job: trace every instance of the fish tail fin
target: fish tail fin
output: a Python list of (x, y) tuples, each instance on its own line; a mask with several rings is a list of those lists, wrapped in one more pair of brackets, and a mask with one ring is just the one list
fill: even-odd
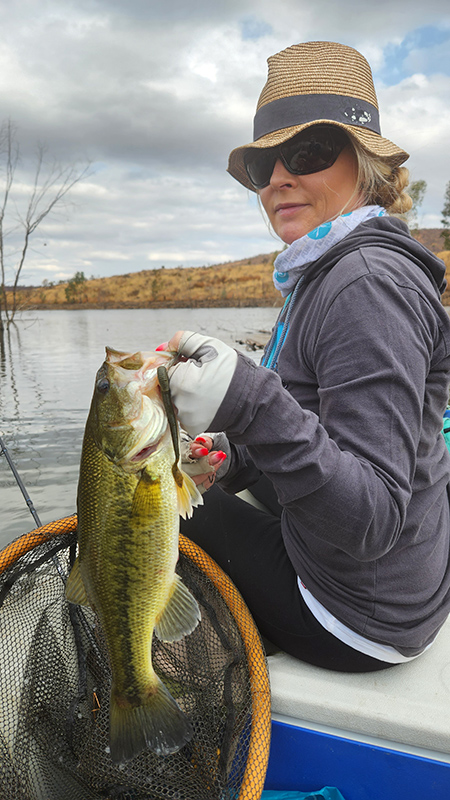
[(203, 499), (193, 479), (176, 464), (173, 470), (177, 491), (178, 507), (179, 513), (183, 519), (190, 518), (193, 513), (193, 508), (203, 504)]
[(193, 730), (191, 723), (162, 682), (155, 674), (155, 680), (152, 684), (147, 699), (140, 705), (132, 705), (115, 693), (114, 684), (112, 688), (110, 706), (110, 752), (113, 762), (118, 763), (128, 762), (148, 747), (162, 757), (178, 751), (192, 738)]

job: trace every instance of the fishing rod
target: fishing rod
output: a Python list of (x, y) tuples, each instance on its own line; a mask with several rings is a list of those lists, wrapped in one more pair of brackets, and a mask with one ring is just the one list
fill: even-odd
[[(73, 606), (69, 603), (69, 613), (74, 629), (74, 633), (77, 645), (77, 649), (79, 664), (80, 682), (85, 671), (83, 659), (80, 654), (82, 650), (80, 636), (77, 627), (77, 620), (83, 629), (97, 655), (101, 654), (88, 622), (85, 618), (82, 609), (78, 606)], [(2, 437), (0, 435), (0, 455), (4, 455), (19, 487), (38, 528), (42, 527), (42, 524), (31, 499), (5, 444)], [(64, 569), (55, 552), (51, 557), (58, 573), (64, 584), (66, 583), (67, 577)], [(50, 549), (50, 543), (46, 542), (47, 547)]]
[[(37, 528), (42, 527), (42, 524), (32, 501), (28, 494), (28, 493), (15, 465), (2, 437), (0, 437), (0, 455), (4, 455), (19, 487), (36, 524)], [(59, 574), (64, 583), (66, 582), (66, 577), (63, 569), (55, 553), (52, 558), (52, 559)]]
[(36, 527), (42, 527), (42, 524), (31, 500), (22, 481), (8, 450), (1, 436), (0, 438), (0, 455), (4, 455), (19, 487), (22, 493), (26, 503), (36, 523)]

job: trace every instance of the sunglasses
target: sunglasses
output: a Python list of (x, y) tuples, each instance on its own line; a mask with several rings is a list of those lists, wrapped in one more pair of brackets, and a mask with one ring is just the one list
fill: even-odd
[(308, 128), (282, 144), (271, 148), (259, 149), (253, 148), (246, 151), (244, 158), (245, 168), (250, 181), (255, 189), (261, 189), (269, 184), (277, 160), (281, 160), (287, 170), (291, 173), (297, 175), (307, 175), (327, 169), (333, 165), (341, 152), (348, 142), (346, 134), (335, 126), (328, 126), (324, 125)]

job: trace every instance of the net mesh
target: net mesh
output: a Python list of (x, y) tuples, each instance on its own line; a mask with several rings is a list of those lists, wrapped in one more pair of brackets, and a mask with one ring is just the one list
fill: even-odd
[(194, 632), (177, 643), (162, 643), (154, 637), (153, 656), (154, 669), (191, 720), (195, 737), (177, 753), (163, 758), (147, 750), (126, 764), (113, 764), (108, 747), (110, 672), (105, 642), (93, 611), (66, 603), (63, 584), (76, 553), (76, 516), (40, 528), (10, 544), (0, 554), (0, 633), (2, 666), (0, 673), (0, 783), (2, 800), (170, 800), (252, 800), (260, 797), (266, 772), (270, 737), (270, 695), (264, 651), (251, 617), (233, 583), (201, 549), (181, 536), (180, 557), (177, 570), (199, 603), (203, 618)]

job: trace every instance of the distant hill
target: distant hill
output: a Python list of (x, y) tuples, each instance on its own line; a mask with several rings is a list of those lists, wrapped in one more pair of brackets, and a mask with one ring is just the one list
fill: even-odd
[(97, 308), (159, 308), (182, 307), (234, 307), (275, 306), (281, 304), (281, 298), (272, 283), (273, 262), (276, 252), (237, 261), (213, 266), (203, 267), (144, 270), (106, 278), (95, 278), (76, 283), (72, 280), (54, 286), (28, 287), (18, 289), (18, 305), (23, 308), (60, 309)]
[[(24, 309), (137, 308), (204, 307), (235, 307), (280, 306), (282, 299), (272, 282), (273, 263), (278, 251), (267, 254), (259, 255), (233, 262), (204, 267), (144, 270), (106, 278), (93, 278), (77, 282), (73, 280), (53, 286), (49, 285), (38, 287), (20, 287), (17, 294), (18, 306)], [(441, 229), (420, 229), (413, 235), (426, 246), (445, 260), (449, 274), (448, 280), (450, 285), (450, 251), (442, 252)], [(443, 298), (443, 303), (450, 306), (450, 288)]]
[(436, 254), (442, 252), (444, 248), (444, 244), (442, 236), (442, 229), (433, 229), (420, 229), (413, 233), (416, 239), (426, 246), (431, 251)]

